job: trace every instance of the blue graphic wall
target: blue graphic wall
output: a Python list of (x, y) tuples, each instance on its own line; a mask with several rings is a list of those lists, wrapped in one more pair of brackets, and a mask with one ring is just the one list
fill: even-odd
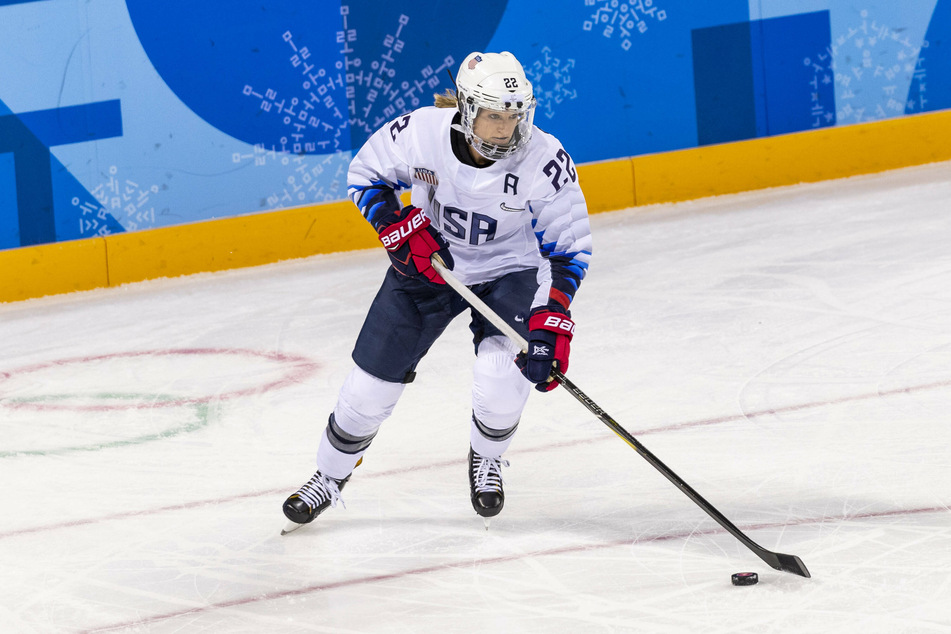
[(288, 2), (284, 0), (165, 0), (0, 0), (0, 249), (103, 235), (343, 199), (348, 161), (372, 131), (400, 113), (432, 103), (432, 95), (451, 86), (450, 74), (468, 52), (511, 50), (522, 62), (540, 100), (535, 123), (559, 137), (577, 162), (596, 161), (907, 115), (951, 107), (951, 0), (722, 0), (705, 4), (664, 0), (484, 0), (477, 5), (432, 1)]

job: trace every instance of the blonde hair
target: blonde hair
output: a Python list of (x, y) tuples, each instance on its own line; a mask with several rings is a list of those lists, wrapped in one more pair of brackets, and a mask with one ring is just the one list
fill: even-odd
[(434, 105), (438, 108), (458, 108), (458, 102), (456, 92), (452, 89), (447, 88), (443, 94), (434, 94)]

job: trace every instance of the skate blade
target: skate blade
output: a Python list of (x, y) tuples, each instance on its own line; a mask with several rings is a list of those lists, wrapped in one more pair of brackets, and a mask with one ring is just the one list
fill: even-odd
[(491, 518), (486, 517), (482, 517), (484, 525), (486, 531), (488, 531), (490, 526), (491, 520)]
[(281, 532), (282, 537), (283, 536), (295, 531), (304, 525), (288, 520), (285, 525)]

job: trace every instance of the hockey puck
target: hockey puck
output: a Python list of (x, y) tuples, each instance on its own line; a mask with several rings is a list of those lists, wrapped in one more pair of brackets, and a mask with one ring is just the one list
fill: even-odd
[(739, 572), (732, 574), (731, 578), (733, 586), (748, 586), (758, 584), (758, 575), (754, 572)]

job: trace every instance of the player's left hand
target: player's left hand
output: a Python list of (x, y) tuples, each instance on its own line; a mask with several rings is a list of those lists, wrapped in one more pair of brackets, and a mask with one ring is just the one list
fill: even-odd
[(380, 229), (379, 238), (387, 250), (392, 265), (399, 273), (411, 277), (420, 277), (437, 284), (446, 284), (443, 279), (432, 266), (431, 260), (432, 254), (438, 254), (448, 269), (452, 270), (454, 263), (447, 240), (431, 225), (430, 221), (423, 213), (421, 209), (410, 205), (403, 208), (399, 214), (399, 220)]
[(522, 352), (516, 357), (516, 363), (524, 376), (533, 383), (538, 391), (546, 392), (555, 388), (559, 383), (553, 379), (549, 380), (553, 369), (557, 369), (562, 373), (567, 372), (570, 349), (570, 341), (574, 332), (574, 323), (562, 309), (549, 307), (536, 307), (532, 312), (529, 321), (528, 353)]

